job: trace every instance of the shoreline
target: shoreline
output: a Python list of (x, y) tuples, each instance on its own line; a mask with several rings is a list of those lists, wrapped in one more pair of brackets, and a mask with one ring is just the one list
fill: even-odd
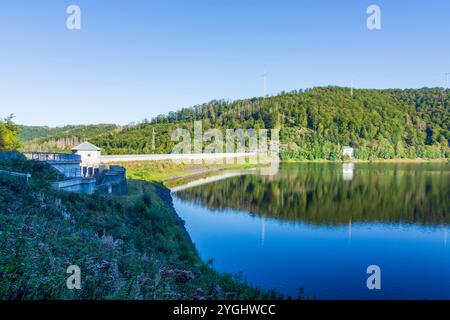
[(253, 169), (262, 168), (269, 165), (267, 163), (255, 164), (244, 163), (240, 164), (218, 164), (186, 163), (177, 163), (170, 160), (162, 160), (158, 161), (123, 162), (113, 163), (126, 167), (127, 179), (143, 180), (148, 182), (161, 183), (168, 189), (188, 183), (193, 180), (201, 179), (216, 175), (225, 173), (227, 171), (249, 170)]
[[(169, 299), (192, 300), (198, 299), (225, 300), (241, 299), (256, 300), (282, 300), (282, 295), (272, 290), (266, 290), (249, 284), (243, 279), (238, 278), (229, 273), (219, 272), (207, 261), (202, 260), (180, 216), (173, 206), (173, 200), (170, 189), (159, 182), (129, 179), (127, 195), (116, 196), (86, 195), (51, 189), (50, 184), (56, 177), (52, 168), (47, 164), (19, 158), (14, 162), (0, 162), (3, 169), (11, 171), (26, 167), (32, 175), (33, 180), (26, 187), (21, 179), (0, 175), (0, 220), (8, 223), (7, 237), (0, 237), (0, 265), (11, 265), (4, 272), (0, 298), (20, 297), (25, 300), (41, 299), (54, 300), (78, 300), (85, 299), (164, 300)], [(67, 290), (64, 285), (66, 279), (60, 276), (66, 272), (68, 262), (76, 265), (90, 276), (83, 277), (82, 289), (77, 291)], [(20, 289), (41, 277), (46, 280), (24, 292)], [(44, 256), (49, 258), (30, 260), (29, 255), (36, 257)]]
[(295, 159), (281, 160), (281, 163), (412, 163), (410, 164), (419, 163), (450, 163), (450, 158), (430, 159), (424, 159), (418, 158), (416, 159), (380, 159), (366, 160), (356, 159), (352, 161), (334, 160), (319, 159), (315, 160), (297, 160)]
[[(171, 189), (178, 186), (187, 184), (193, 181), (207, 178), (213, 176), (224, 174), (229, 171), (261, 169), (268, 165), (267, 163), (255, 164), (244, 163), (240, 164), (184, 163), (177, 163), (171, 160), (159, 160), (155, 161), (116, 162), (116, 164), (126, 167), (127, 172), (127, 179), (133, 179), (144, 180), (150, 182), (162, 183), (166, 188)], [(322, 159), (314, 160), (291, 160), (280, 160), (281, 164), (309, 163), (322, 164), (348, 164), (352, 163), (359, 164), (415, 164), (438, 163), (450, 163), (450, 159), (385, 159), (367, 160), (341, 161), (334, 161)]]

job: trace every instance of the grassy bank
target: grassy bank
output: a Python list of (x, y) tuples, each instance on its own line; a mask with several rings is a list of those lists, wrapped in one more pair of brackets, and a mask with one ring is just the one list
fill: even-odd
[[(244, 299), (265, 299), (280, 298), (276, 294), (252, 288), (236, 277), (217, 273), (200, 260), (181, 220), (174, 211), (169, 191), (162, 184), (135, 180), (129, 181), (129, 194), (123, 197), (90, 196), (51, 190), (49, 184), (54, 178), (54, 172), (46, 165), (21, 159), (0, 162), (0, 168), (29, 173), (33, 176), (29, 184), (18, 178), (0, 174), (0, 285), (0, 299)], [(70, 290), (66, 288), (67, 270), (68, 265), (77, 265), (81, 268), (82, 279), (81, 290)]]
[[(199, 163), (201, 164), (189, 163), (179, 163), (169, 160), (162, 160), (160, 161), (149, 161), (121, 162), (115, 163), (127, 168), (127, 177), (130, 179), (136, 179), (163, 184), (169, 188), (186, 183), (193, 180), (207, 177), (212, 175), (216, 175), (228, 170), (242, 170), (256, 168), (261, 168), (269, 164), (252, 164), (248, 163), (236, 164), (225, 164), (221, 163), (217, 164)], [(359, 163), (432, 163), (449, 162), (449, 159), (443, 158), (441, 159), (384, 159), (364, 160), (356, 159), (352, 162)], [(323, 159), (311, 160), (303, 160), (289, 159), (280, 161), (283, 163), (347, 163), (351, 161), (334, 160), (336, 161)]]
[(159, 161), (147, 161), (125, 162), (119, 162), (115, 164), (123, 166), (127, 169), (127, 178), (132, 179), (144, 180), (149, 182), (160, 183), (164, 184), (168, 188), (188, 182), (195, 179), (204, 178), (213, 175), (219, 174), (224, 171), (229, 170), (242, 170), (267, 166), (269, 164), (255, 164), (247, 162), (237, 164), (235, 163), (231, 164), (207, 162), (202, 163), (184, 162), (183, 163), (170, 160), (163, 160)]

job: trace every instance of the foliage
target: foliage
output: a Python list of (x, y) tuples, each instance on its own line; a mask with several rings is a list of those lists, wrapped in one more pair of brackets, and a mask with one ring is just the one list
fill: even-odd
[(7, 151), (16, 150), (20, 145), (18, 138), (19, 130), (18, 126), (13, 123), (12, 118), (13, 120), (13, 114), (8, 117), (0, 120), (0, 151)]
[[(18, 178), (0, 174), (0, 275), (0, 299), (216, 299), (265, 299), (280, 298), (276, 294), (252, 288), (230, 276), (218, 274), (200, 260), (183, 226), (183, 222), (174, 212), (169, 191), (161, 185), (138, 181), (129, 181), (129, 195), (122, 197), (91, 196), (52, 190), (47, 186), (52, 179), (49, 168), (43, 164), (16, 158), (0, 164), (6, 169), (26, 170), (32, 174), (34, 182), (28, 185)], [(67, 267), (74, 264), (82, 269), (82, 290), (70, 290), (66, 289)]]
[[(145, 120), (141, 123), (103, 132), (89, 137), (90, 141), (102, 148), (104, 153), (115, 154), (160, 153), (171, 152), (174, 145), (170, 135), (176, 128), (185, 128), (193, 132), (193, 121), (202, 121), (204, 130), (211, 128), (231, 128), (280, 129), (282, 159), (315, 160), (320, 159), (341, 160), (343, 146), (353, 146), (356, 151), (356, 158), (365, 160), (378, 159), (429, 158), (449, 158), (450, 123), (449, 90), (443, 90), (438, 88), (373, 90), (364, 89), (354, 90), (352, 96), (349, 88), (333, 87), (317, 87), (303, 91), (295, 91), (270, 97), (230, 101), (217, 100), (156, 117), (150, 121)], [(46, 147), (53, 137), (34, 141)]]
[(226, 210), (230, 208), (240, 211), (244, 211), (270, 218), (312, 224), (329, 225), (348, 224), (350, 220), (355, 223), (375, 222), (379, 221), (397, 223), (411, 223), (436, 226), (450, 223), (450, 181), (448, 177), (449, 163), (432, 163), (414, 164), (400, 163), (357, 164), (351, 181), (345, 181), (342, 176), (346, 166), (351, 164), (334, 164), (298, 163), (296, 164), (282, 164), (279, 173), (274, 176), (265, 176), (245, 175), (194, 187), (176, 192), (175, 196), (188, 201), (197, 203), (214, 210)]
[(69, 125), (62, 127), (51, 128), (43, 126), (20, 126), (21, 129), (20, 138), (24, 143), (24, 147), (25, 151), (70, 151), (71, 148), (90, 138), (106, 133), (118, 131), (121, 130), (119, 126), (111, 124), (98, 124), (96, 125)]

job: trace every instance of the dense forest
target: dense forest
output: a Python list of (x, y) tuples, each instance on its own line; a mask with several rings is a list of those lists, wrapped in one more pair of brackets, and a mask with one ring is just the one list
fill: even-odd
[(56, 134), (42, 132), (34, 128), (37, 133), (35, 138), (28, 128), (23, 128), (22, 138), (27, 141), (24, 148), (50, 150), (67, 150), (79, 141), (87, 139), (102, 148), (104, 153), (114, 154), (159, 153), (171, 152), (175, 142), (171, 141), (171, 133), (177, 128), (185, 128), (193, 131), (193, 121), (202, 121), (204, 130), (211, 128), (231, 128), (280, 129), (281, 155), (283, 159), (313, 160), (318, 159), (340, 160), (343, 146), (351, 146), (355, 148), (355, 156), (359, 159), (432, 158), (448, 158), (450, 154), (449, 148), (450, 134), (450, 110), (449, 105), (450, 91), (439, 88), (374, 90), (370, 89), (354, 89), (352, 95), (349, 88), (335, 87), (317, 87), (311, 89), (280, 93), (280, 95), (232, 101), (218, 100), (158, 116), (150, 120), (145, 120), (140, 123), (121, 127), (107, 125), (72, 127), (67, 130), (59, 130)]
[(20, 139), (23, 141), (27, 141), (35, 139), (44, 138), (50, 138), (57, 139), (60, 137), (76, 137), (81, 138), (94, 136), (106, 132), (113, 131), (119, 127), (115, 125), (105, 124), (99, 124), (97, 125), (68, 125), (61, 127), (56, 127), (52, 128), (44, 126), (19, 126), (20, 132)]
[(41, 150), (62, 150), (66, 151), (77, 145), (85, 140), (102, 134), (108, 132), (115, 132), (121, 128), (119, 126), (111, 124), (99, 124), (95, 125), (69, 125), (61, 127), (56, 127), (52, 128), (44, 126), (19, 126), (20, 132), (19, 136), (20, 140), (24, 142), (26, 149), (34, 151)]

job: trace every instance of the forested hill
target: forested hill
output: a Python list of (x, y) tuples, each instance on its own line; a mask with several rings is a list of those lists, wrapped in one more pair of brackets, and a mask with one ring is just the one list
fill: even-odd
[(95, 125), (68, 125), (61, 127), (33, 126), (19, 126), (19, 138), (23, 143), (26, 150), (69, 150), (74, 146), (86, 139), (90, 139), (105, 133), (117, 132), (120, 128), (119, 126), (112, 124), (97, 124)]
[[(340, 158), (342, 147), (349, 145), (356, 149), (356, 157), (361, 159), (384, 158), (448, 158), (450, 154), (449, 148), (450, 132), (450, 109), (449, 105), (450, 91), (439, 88), (409, 89), (405, 90), (393, 89), (380, 90), (354, 89), (352, 96), (349, 88), (333, 87), (318, 87), (304, 91), (284, 92), (275, 96), (232, 101), (214, 101), (156, 117), (150, 121), (146, 120), (139, 124), (106, 130), (84, 136), (103, 149), (105, 153), (155, 153), (170, 152), (174, 144), (170, 139), (170, 133), (176, 128), (183, 127), (192, 130), (194, 120), (203, 120), (203, 129), (214, 128), (274, 128), (281, 129), (280, 133), (283, 158), (309, 159), (328, 159), (335, 160)], [(40, 145), (50, 149), (58, 149), (58, 140), (81, 136), (72, 134), (64, 135), (51, 136), (32, 141), (34, 146)], [(155, 148), (152, 147), (153, 133), (155, 137)]]

